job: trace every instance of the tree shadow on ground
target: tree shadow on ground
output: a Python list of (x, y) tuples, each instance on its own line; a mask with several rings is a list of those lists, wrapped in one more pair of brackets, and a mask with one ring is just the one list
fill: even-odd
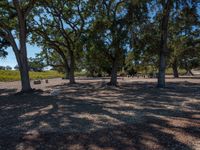
[[(32, 94), (22, 95), (6, 95), (0, 96), (0, 149), (91, 149), (140, 149), (144, 150), (153, 149), (168, 149), (187, 150), (198, 149), (200, 137), (200, 127), (199, 92), (200, 88), (199, 85), (182, 83), (176, 84), (176, 88), (160, 89), (153, 88), (153, 83), (147, 86), (144, 82), (122, 83), (120, 87), (114, 88), (98, 86), (99, 83), (94, 82), (89, 84), (82, 84), (55, 86), (60, 90), (58, 94), (53, 96), (45, 92), (40, 92)], [(169, 85), (173, 87), (174, 82)]]
[(16, 93), (17, 91), (17, 89), (0, 89), (0, 95), (4, 95)]

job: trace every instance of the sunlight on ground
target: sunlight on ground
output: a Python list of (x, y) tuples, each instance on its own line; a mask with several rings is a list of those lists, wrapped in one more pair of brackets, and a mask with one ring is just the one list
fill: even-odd
[[(23, 135), (23, 139), (27, 142), (20, 142), (15, 145), (16, 149), (38, 149), (29, 143), (32, 141), (42, 141), (46, 137), (42, 134), (54, 134), (52, 133), (66, 134), (66, 141), (75, 140), (77, 137), (77, 143), (72, 143), (66, 147), (70, 149), (76, 148), (80, 149), (85, 146), (78, 142), (88, 142), (88, 148), (101, 148), (101, 146), (87, 140), (98, 137), (98, 143), (104, 144), (113, 141), (127, 147), (133, 147), (139, 144), (141, 149), (145, 149), (149, 147), (153, 149), (161, 149), (167, 146), (172, 148), (171, 143), (180, 149), (189, 147), (198, 150), (199, 146), (200, 120), (200, 115), (199, 104), (200, 98), (199, 87), (193, 83), (187, 85), (177, 84), (177, 88), (161, 89), (153, 88), (153, 83), (149, 83), (151, 87), (147, 87), (145, 83), (139, 82), (128, 83), (122, 82), (122, 86), (115, 88), (100, 87), (98, 82), (93, 82), (89, 84), (81, 83), (73, 86), (67, 85), (56, 86), (56, 90), (60, 94), (52, 96), (51, 90), (55, 87), (50, 87), (42, 93), (31, 95), (16, 96), (8, 95), (1, 95), (0, 106), (0, 136), (7, 134), (18, 133), (15, 135)], [(108, 144), (103, 149), (113, 149)], [(78, 134), (78, 137), (74, 136), (74, 134)], [(46, 136), (52, 138), (55, 136)]]

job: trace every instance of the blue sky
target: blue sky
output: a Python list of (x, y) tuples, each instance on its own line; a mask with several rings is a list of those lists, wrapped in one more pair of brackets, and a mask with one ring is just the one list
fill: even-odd
[[(8, 54), (6, 58), (0, 58), (0, 66), (7, 66), (7, 65), (12, 67), (12, 68), (16, 65), (17, 65), (16, 59), (12, 49), (10, 46), (6, 51), (8, 52)], [(27, 48), (28, 58), (33, 57), (35, 57), (35, 54), (40, 52), (41, 50), (41, 48), (34, 45), (31, 45), (27, 44)]]

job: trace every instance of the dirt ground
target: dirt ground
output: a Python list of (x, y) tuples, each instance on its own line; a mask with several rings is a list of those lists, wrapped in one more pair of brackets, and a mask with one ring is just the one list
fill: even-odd
[(51, 79), (47, 85), (43, 80), (42, 85), (31, 85), (34, 88), (43, 90), (32, 94), (16, 95), (15, 93), (20, 90), (20, 82), (0, 83), (0, 150), (54, 150), (69, 150), (82, 150), (91, 149), (98, 150), (102, 149), (109, 150), (173, 150), (200, 150), (200, 78), (181, 77), (180, 79), (167, 78), (167, 89), (156, 89), (156, 79), (132, 78), (119, 78), (119, 87), (110, 87), (106, 86), (108, 79), (96, 78), (97, 79), (87, 78), (77, 78), (77, 84), (73, 85), (69, 85), (66, 81), (59, 79)]

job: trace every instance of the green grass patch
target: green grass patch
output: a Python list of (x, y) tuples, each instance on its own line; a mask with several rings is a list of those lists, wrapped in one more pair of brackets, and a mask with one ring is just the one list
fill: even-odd
[(87, 76), (87, 72), (85, 71), (81, 71), (83, 72), (75, 72), (75, 77), (82, 77)]
[[(173, 75), (173, 71), (172, 68), (168, 68), (167, 70), (166, 68), (166, 74), (169, 75)], [(178, 71), (180, 75), (183, 75), (187, 72), (186, 71), (185, 69), (180, 69), (179, 67)]]
[[(56, 78), (60, 78), (64, 76), (63, 74), (59, 73), (56, 71), (44, 71), (42, 72), (29, 72), (30, 78), (30, 79), (34, 80), (32, 79), (45, 79)], [(11, 70), (0, 70), (0, 80), (1, 82), (16, 81), (20, 80), (20, 75), (19, 71)]]

